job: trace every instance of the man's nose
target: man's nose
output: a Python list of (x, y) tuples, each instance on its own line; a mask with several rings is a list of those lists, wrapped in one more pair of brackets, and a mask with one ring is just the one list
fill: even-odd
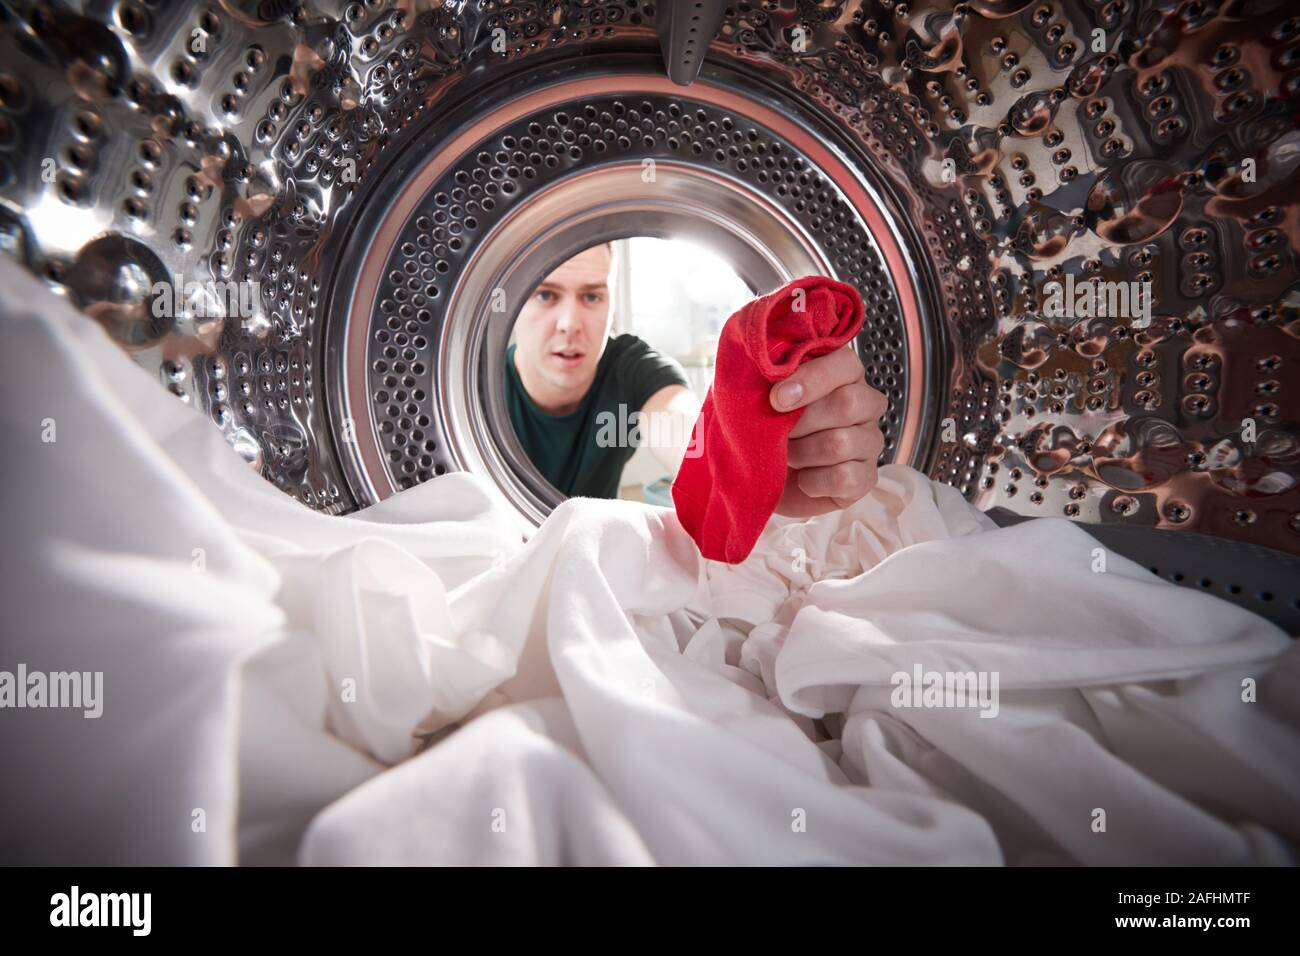
[(578, 327), (577, 305), (574, 301), (568, 300), (561, 305), (556, 320), (556, 331), (566, 335)]

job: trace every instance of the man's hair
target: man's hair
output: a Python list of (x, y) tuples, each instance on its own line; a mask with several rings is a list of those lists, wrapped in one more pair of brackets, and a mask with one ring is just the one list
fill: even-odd
[(610, 284), (612, 285), (616, 262), (615, 248), (612, 240), (600, 244), (607, 249), (609, 253), (610, 269)]

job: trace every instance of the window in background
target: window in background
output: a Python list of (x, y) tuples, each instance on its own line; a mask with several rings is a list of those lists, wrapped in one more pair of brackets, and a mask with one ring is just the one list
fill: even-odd
[(682, 364), (694, 389), (702, 400), (711, 382), (719, 332), (731, 314), (754, 295), (728, 262), (704, 247), (680, 240), (635, 237), (615, 242), (618, 279), (615, 286), (614, 333), (631, 332)]
[[(694, 392), (702, 402), (711, 384), (718, 337), (727, 319), (755, 295), (725, 260), (703, 247), (681, 240), (636, 237), (615, 241), (612, 335), (630, 332), (680, 363)], [(671, 506), (662, 466), (648, 449), (640, 448), (624, 468), (619, 497)]]

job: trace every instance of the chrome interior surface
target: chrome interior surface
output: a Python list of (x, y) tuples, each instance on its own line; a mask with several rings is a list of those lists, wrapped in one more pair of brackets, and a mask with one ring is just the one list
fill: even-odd
[[(379, 453), (362, 468), (378, 498), (430, 476), (430, 468), (414, 469), (392, 440), (415, 425), (447, 454), (432, 467), (481, 467), (510, 487), (493, 447), (483, 447), (473, 355), (465, 372), (466, 350), (486, 320), (492, 291), (503, 290), (510, 315), (541, 276), (564, 257), (529, 258), (535, 239), (558, 231), (589, 243), (654, 227), (663, 235), (703, 236), (730, 249), (743, 270), (756, 253), (766, 264), (767, 275), (755, 275), (755, 288), (765, 292), (796, 275), (819, 270), (857, 284), (868, 306), (868, 322), (857, 343), (877, 386), (891, 396), (893, 406), (885, 423), (887, 454), (918, 447), (921, 389), (908, 396), (908, 357), (926, 354), (911, 270), (890, 268), (890, 260), (902, 262), (901, 243), (856, 169), (826, 153), (822, 142), (777, 137), (785, 119), (702, 79), (692, 86), (689, 99), (670, 91), (668, 81), (627, 60), (603, 75), (563, 82), (501, 102), (488, 117), (480, 117), (390, 195), (377, 224), (362, 233), (367, 246), (348, 260), (365, 263), (354, 282), (337, 284), (343, 300), (331, 315), (350, 309), (339, 353), (346, 355), (348, 409), (361, 455)], [(423, 362), (425, 349), (391, 345), (384, 330), (433, 342), (440, 387), (429, 394), (428, 403), (395, 404), (372, 397), (395, 387), (419, 387), (389, 374), (389, 362)], [(742, 105), (770, 122), (761, 138), (752, 120), (707, 105)], [(760, 161), (731, 156), (719, 144), (735, 134)], [(629, 135), (630, 129), (662, 116), (666, 135)], [(676, 220), (678, 232), (644, 216), (652, 210)], [(701, 143), (712, 127), (719, 137), (707, 157)], [(517, 259), (531, 268), (497, 266), (501, 259)], [(472, 228), (452, 234), (466, 220)]]
[[(869, 315), (857, 345), (867, 379), (890, 398), (883, 461), (905, 461), (954, 486), (981, 508), (1159, 533), (1173, 531), (1300, 555), (1300, 406), (1292, 374), (1300, 360), (1296, 249), (1300, 244), (1300, 17), (1288, 2), (1029, 1), (682, 3), (484, 0), (224, 0), (192, 3), (6, 0), (0, 42), (0, 244), (101, 324), (178, 399), (196, 405), (266, 479), (317, 510), (348, 512), (454, 468), (490, 474), (529, 521), (538, 522), (557, 500), (521, 460), (493, 390), (510, 313), (491, 311), (494, 289), (514, 306), (552, 265), (588, 243), (629, 235), (696, 236), (724, 251), (758, 293), (803, 272), (823, 272), (857, 285)], [(1152, 283), (1152, 324), (1047, 315), (1047, 283), (1069, 277)], [(149, 289), (175, 276), (260, 282), (253, 316), (153, 315)], [(1275, 616), (1300, 612), (1300, 593), (1184, 573), (1232, 601), (1234, 583)]]

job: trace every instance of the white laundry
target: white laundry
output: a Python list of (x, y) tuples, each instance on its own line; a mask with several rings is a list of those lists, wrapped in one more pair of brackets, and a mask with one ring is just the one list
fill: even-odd
[[(1293, 863), (1300, 832), (1300, 659), (1293, 641), (1266, 621), (1224, 602), (1168, 584), (1112, 552), (1102, 575), (1090, 570), (1096, 541), (1068, 521), (1042, 520), (999, 530), (954, 491), (900, 465), (882, 469), (879, 489), (849, 509), (807, 521), (774, 518), (748, 561), (736, 567), (702, 561), (671, 511), (623, 502), (567, 501), (524, 545), (507, 504), (486, 481), (459, 473), (437, 478), (352, 517), (325, 517), (292, 500), (248, 469), (205, 418), (171, 400), (98, 329), (7, 263), (0, 272), (9, 302), (0, 329), (0, 414), (8, 499), (3, 570), (8, 608), (0, 669), (104, 671), (104, 716), (46, 710), (0, 712), (0, 744), (9, 762), (0, 827), (5, 862), (85, 863), (774, 864)], [(894, 674), (996, 672), (998, 716), (970, 708), (893, 706)], [(1258, 683), (1258, 703), (1242, 702), (1245, 679)], [(56, 423), (57, 441), (41, 441), (46, 420)]]

